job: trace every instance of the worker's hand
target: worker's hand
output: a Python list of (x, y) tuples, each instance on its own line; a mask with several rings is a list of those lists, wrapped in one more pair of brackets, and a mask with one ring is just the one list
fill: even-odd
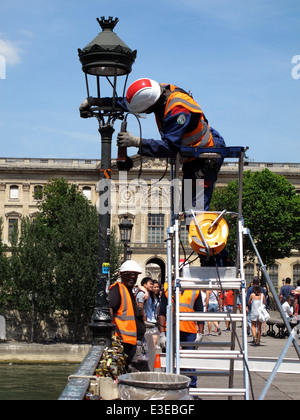
[(81, 118), (88, 118), (90, 113), (89, 112), (89, 103), (88, 99), (85, 99), (80, 105), (79, 107), (80, 115)]
[(117, 145), (121, 147), (139, 147), (140, 143), (140, 138), (133, 135), (129, 132), (119, 132), (117, 138)]
[(88, 97), (81, 103), (79, 107), (80, 115), (83, 118), (87, 118), (93, 115), (91, 115), (90, 107), (93, 106), (101, 106), (102, 104), (102, 100), (98, 98)]
[(194, 342), (202, 342), (203, 338), (203, 334), (201, 333), (197, 333), (197, 334), (196, 338)]
[(163, 333), (160, 333), (160, 345), (161, 349), (165, 349), (166, 347), (166, 336), (165, 332), (161, 332)]

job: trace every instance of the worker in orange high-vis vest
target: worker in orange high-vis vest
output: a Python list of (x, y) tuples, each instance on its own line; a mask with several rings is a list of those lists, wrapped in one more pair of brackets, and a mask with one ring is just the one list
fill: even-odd
[[(124, 98), (118, 98), (115, 105), (128, 112), (135, 114), (145, 113), (147, 114), (154, 113), (161, 139), (151, 139), (137, 137), (128, 131), (118, 133), (117, 142), (118, 147), (138, 147), (140, 155), (157, 158), (176, 158), (182, 146), (188, 146), (212, 149), (226, 147), (224, 139), (215, 129), (211, 127), (201, 107), (193, 98), (191, 94), (172, 84), (160, 83), (148, 78), (143, 78), (137, 80), (130, 85)], [(191, 159), (182, 157), (183, 161), (182, 170), (183, 174), (182, 191), (182, 211), (194, 210), (198, 211), (209, 210), (211, 200), (218, 173), (223, 162), (223, 158), (195, 158)], [(81, 118), (87, 118), (90, 114), (90, 106), (111, 106), (113, 98), (87, 98), (79, 107)], [(215, 265), (213, 257), (208, 263), (204, 258), (200, 261), (202, 265)], [(223, 266), (222, 251), (216, 258), (219, 266)], [(187, 228), (191, 220), (191, 217), (186, 217)]]
[[(179, 308), (180, 312), (203, 312), (203, 305), (201, 293), (199, 290), (185, 290), (180, 292)], [(184, 321), (180, 321), (180, 341), (185, 342), (201, 342), (203, 338), (204, 326), (204, 322)], [(160, 306), (159, 318), (160, 344), (163, 349), (166, 345), (166, 312), (168, 300), (168, 286), (166, 282), (164, 284), (164, 290), (162, 294)], [(197, 377), (192, 375), (190, 386), (195, 388), (197, 385)], [(185, 347), (186, 350), (194, 347)]]
[(143, 371), (149, 371), (148, 360), (148, 347), (144, 336), (146, 331), (146, 327), (143, 318), (143, 313), (138, 306), (133, 293), (133, 287), (135, 286), (138, 276), (142, 272), (140, 267), (134, 260), (128, 260), (123, 263), (120, 269), (121, 282), (117, 282), (110, 287), (109, 294), (109, 303), (111, 314), (113, 318), (113, 322), (116, 326), (116, 334), (121, 337), (124, 349), (124, 353), (128, 356), (126, 362), (128, 372)]
[[(217, 131), (211, 127), (202, 109), (189, 93), (174, 85), (165, 83), (161, 84), (149, 78), (143, 78), (137, 80), (130, 85), (126, 94), (126, 98), (117, 98), (116, 106), (135, 114), (146, 113), (154, 113), (161, 138), (157, 140), (137, 137), (129, 132), (119, 132), (117, 139), (117, 145), (123, 147), (138, 147), (142, 155), (157, 158), (175, 158), (180, 150), (181, 146), (197, 146), (203, 148), (225, 147), (225, 141)], [(204, 185), (204, 209), (208, 211), (217, 175), (223, 162), (222, 158), (213, 159), (203, 158), (187, 159), (183, 166), (183, 180), (191, 180), (193, 185), (192, 202), (188, 209), (203, 210), (203, 189), (198, 187)], [(86, 119), (89, 115), (90, 106), (109, 106), (112, 102), (112, 98), (87, 98), (79, 107), (81, 117)]]
[[(131, 113), (154, 113), (161, 140), (134, 137), (130, 132), (122, 132), (118, 134), (118, 146), (132, 146), (139, 147), (142, 155), (161, 158), (169, 158), (176, 157), (182, 146), (192, 146), (204, 148), (225, 147), (224, 140), (217, 131), (210, 127), (208, 121), (199, 105), (188, 92), (172, 84), (162, 84), (147, 78), (136, 80), (129, 86), (126, 96), (126, 106)], [(201, 198), (203, 194), (202, 188), (197, 188), (197, 183), (202, 186), (204, 182), (204, 210), (208, 210), (217, 176), (223, 161), (222, 159), (185, 159), (183, 166), (183, 181), (189, 179), (193, 182), (192, 202), (190, 208), (203, 210)]]

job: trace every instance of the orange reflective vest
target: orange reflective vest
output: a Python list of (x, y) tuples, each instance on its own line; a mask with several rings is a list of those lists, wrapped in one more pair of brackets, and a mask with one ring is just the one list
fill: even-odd
[[(185, 133), (182, 139), (182, 146), (186, 146), (201, 147), (206, 148), (214, 147), (214, 143), (210, 128), (205, 118), (200, 106), (195, 102), (193, 98), (186, 93), (184, 93), (177, 87), (173, 85), (161, 84), (161, 87), (164, 88), (170, 86), (171, 93), (167, 96), (167, 99), (164, 116), (165, 119), (167, 115), (174, 107), (179, 106), (183, 107), (193, 113), (200, 114), (200, 117), (198, 125), (193, 131)], [(157, 117), (156, 120), (159, 130), (161, 129), (160, 123)]]
[[(185, 290), (182, 295), (180, 292), (179, 305), (179, 309), (180, 313), (187, 312), (194, 312), (194, 304), (200, 293), (198, 290)], [(197, 334), (197, 326), (196, 322), (192, 321), (180, 321), (180, 331)], [(166, 298), (168, 298), (168, 291), (167, 284), (165, 281), (164, 288)]]
[(137, 331), (135, 318), (133, 306), (131, 297), (129, 292), (126, 286), (119, 282), (118, 282), (113, 285), (109, 288), (116, 287), (117, 284), (120, 292), (121, 300), (121, 304), (119, 309), (116, 314), (114, 314), (112, 322), (117, 326), (116, 334), (122, 337), (122, 341), (129, 344), (136, 345), (137, 341)]

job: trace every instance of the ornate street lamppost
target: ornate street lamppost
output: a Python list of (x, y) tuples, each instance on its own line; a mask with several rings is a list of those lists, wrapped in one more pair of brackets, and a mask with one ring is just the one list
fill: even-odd
[(127, 215), (125, 215), (123, 220), (119, 223), (119, 227), (121, 240), (124, 246), (124, 261), (128, 260), (126, 259), (131, 259), (131, 253), (129, 251), (129, 245), (131, 241), (131, 237), (133, 225), (131, 221), (129, 220)]
[[(78, 49), (79, 58), (82, 65), (82, 69), (85, 74), (88, 102), (89, 107), (86, 117), (96, 117), (99, 123), (99, 132), (101, 136), (101, 162), (99, 191), (100, 197), (99, 224), (99, 239), (97, 285), (97, 293), (95, 307), (90, 326), (93, 333), (93, 345), (110, 345), (113, 328), (108, 301), (109, 274), (110, 268), (110, 238), (111, 216), (110, 202), (111, 172), (111, 147), (114, 130), (113, 125), (116, 119), (123, 119), (124, 111), (116, 106), (117, 90), (117, 80), (122, 76), (126, 76), (122, 95), (125, 96), (126, 83), (137, 53), (129, 48), (113, 31), (119, 19), (101, 17), (97, 20), (103, 31), (83, 49)], [(111, 101), (109, 106), (103, 106), (101, 95), (100, 79), (106, 81), (112, 89)], [(89, 76), (96, 80), (96, 94), (92, 97), (90, 93)]]

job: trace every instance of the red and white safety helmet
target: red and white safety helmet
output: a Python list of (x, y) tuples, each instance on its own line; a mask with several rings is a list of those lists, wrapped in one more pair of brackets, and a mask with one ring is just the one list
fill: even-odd
[(126, 98), (127, 106), (130, 112), (135, 113), (140, 113), (145, 111), (157, 102), (161, 95), (162, 90), (160, 85), (155, 81), (147, 78), (143, 78), (137, 80), (130, 85), (127, 91)]

